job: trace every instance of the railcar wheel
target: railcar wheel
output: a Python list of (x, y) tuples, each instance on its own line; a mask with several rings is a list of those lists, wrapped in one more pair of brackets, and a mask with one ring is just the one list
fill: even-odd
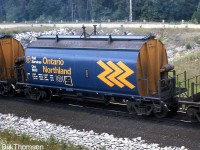
[(37, 101), (41, 101), (44, 96), (43, 97), (44, 93), (44, 92), (39, 90), (36, 88), (26, 88), (24, 91), (24, 93), (27, 99), (36, 100)]
[(110, 105), (111, 97), (107, 96), (104, 96), (104, 102), (106, 106)]
[(3, 96), (7, 96), (6, 91), (6, 87), (2, 84), (0, 88), (1, 95)]
[(47, 90), (49, 91), (46, 91), (46, 95), (44, 99), (42, 99), (46, 102), (51, 102), (53, 97), (52, 95), (52, 91), (51, 90)]
[(177, 114), (178, 108), (177, 106), (171, 106), (170, 108), (169, 106), (169, 111), (170, 109), (169, 114), (171, 116), (175, 116)]
[(127, 104), (127, 109), (130, 114), (135, 114), (133, 115), (137, 114), (137, 113), (134, 107), (132, 102), (128, 101)]
[(0, 92), (2, 96), (10, 96), (11, 97), (15, 95), (15, 89), (14, 85), (4, 85), (2, 84), (0, 88)]
[(166, 105), (165, 105), (161, 106), (161, 108), (159, 112), (156, 108), (153, 110), (154, 117), (155, 116), (157, 118), (165, 118), (168, 114), (169, 111)]
[(12, 86), (9, 86), (9, 94), (7, 94), (11, 97), (13, 97), (16, 93), (14, 85), (10, 85)]
[(190, 107), (192, 108), (188, 108), (187, 111), (187, 115), (189, 118), (191, 122), (196, 122), (200, 121), (199, 118), (198, 110), (196, 108)]

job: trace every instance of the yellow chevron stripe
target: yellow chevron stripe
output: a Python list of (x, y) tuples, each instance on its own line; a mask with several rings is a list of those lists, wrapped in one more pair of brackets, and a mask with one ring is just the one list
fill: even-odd
[(108, 79), (121, 88), (125, 87), (124, 86), (124, 84), (123, 84), (116, 79), (116, 77), (122, 73), (123, 73), (123, 70), (122, 70), (116, 65), (111, 61), (107, 62), (108, 65), (113, 69), (114, 69), (114, 72), (107, 77)]
[(98, 75), (97, 77), (109, 86), (112, 87), (115, 85), (110, 81), (107, 79), (106, 80), (106, 76), (113, 72), (113, 70), (104, 63), (104, 62), (100, 60), (96, 63), (101, 66), (105, 71)]
[(117, 78), (117, 79), (123, 83), (124, 84), (131, 89), (135, 88), (135, 86), (125, 79), (127, 78), (127, 77), (134, 73), (134, 71), (133, 71), (122, 62), (121, 61), (116, 64), (121, 67), (125, 72), (126, 73), (124, 73)]

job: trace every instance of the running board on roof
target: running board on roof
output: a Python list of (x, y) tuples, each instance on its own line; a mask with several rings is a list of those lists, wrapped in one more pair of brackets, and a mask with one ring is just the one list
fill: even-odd
[(111, 37), (110, 36), (112, 37), (112, 41), (124, 41), (139, 40), (143, 40), (154, 39), (155, 37), (151, 35), (93, 35), (86, 38), (84, 38), (79, 35), (43, 35), (45, 36), (41, 36), (36, 39), (75, 39), (79, 40), (77, 39), (83, 40), (81, 39), (90, 40), (107, 40)]

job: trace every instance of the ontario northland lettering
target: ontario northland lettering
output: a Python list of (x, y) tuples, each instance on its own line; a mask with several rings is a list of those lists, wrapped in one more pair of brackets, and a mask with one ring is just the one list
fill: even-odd
[(44, 63), (42, 64), (55, 65), (64, 65), (64, 60), (59, 59), (61, 58), (57, 59), (49, 59), (46, 57), (44, 57), (42, 61)]
[[(72, 74), (72, 69), (70, 67), (65, 69), (60, 67), (61, 65), (62, 67), (65, 63), (64, 60), (60, 59), (61, 58), (57, 59), (50, 59), (46, 57), (45, 56), (42, 60), (42, 62), (44, 65), (42, 67), (43, 73), (54, 74), (70, 75)], [(54, 67), (49, 67), (46, 65), (54, 65)]]

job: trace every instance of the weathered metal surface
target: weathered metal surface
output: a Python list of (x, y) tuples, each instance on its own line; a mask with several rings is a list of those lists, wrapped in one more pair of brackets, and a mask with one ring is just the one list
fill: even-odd
[(14, 77), (15, 79), (16, 77), (16, 73), (15, 75), (14, 69), (15, 63), (17, 63), (19, 57), (23, 57), (24, 55), (24, 50), (20, 42), (9, 36), (2, 36), (0, 39), (0, 68), (1, 70), (0, 75), (2, 80), (5, 79), (10, 79)]
[(144, 42), (152, 38), (151, 36), (145, 35), (124, 36), (92, 36), (85, 38), (84, 38), (80, 36), (62, 36), (59, 35), (55, 36), (45, 36), (39, 37), (37, 41), (33, 41), (29, 46), (29, 47), (33, 47), (54, 48), (80, 48), (85, 49), (83, 48), (102, 49), (117, 49), (126, 50), (124, 49), (131, 50), (139, 50)]
[(37, 47), (54, 48), (83, 48), (81, 49), (87, 48), (104, 49), (124, 49), (139, 50), (144, 42), (142, 41), (112, 41), (114, 42), (103, 41), (85, 40), (61, 40), (57, 42), (53, 39), (52, 40), (50, 39), (46, 40), (46, 39), (44, 40), (40, 40), (33, 42), (28, 46), (31, 47)]

